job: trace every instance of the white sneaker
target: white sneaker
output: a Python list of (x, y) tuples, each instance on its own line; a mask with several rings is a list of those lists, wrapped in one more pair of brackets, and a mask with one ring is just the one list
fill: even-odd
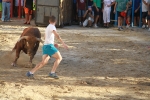
[(94, 24), (94, 27), (97, 28), (98, 27), (97, 24)]
[(150, 28), (148, 30), (150, 33)]
[(145, 26), (145, 25), (143, 25), (142, 27), (144, 30)]

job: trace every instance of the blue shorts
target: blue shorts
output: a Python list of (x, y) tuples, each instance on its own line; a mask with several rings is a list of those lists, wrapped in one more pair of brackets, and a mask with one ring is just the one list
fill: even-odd
[(85, 10), (78, 10), (78, 17), (83, 17), (85, 12)]
[(43, 51), (43, 55), (47, 55), (51, 56), (55, 54), (57, 51), (58, 53), (58, 49), (53, 45), (55, 44), (50, 44), (48, 45), (44, 45), (42, 49)]

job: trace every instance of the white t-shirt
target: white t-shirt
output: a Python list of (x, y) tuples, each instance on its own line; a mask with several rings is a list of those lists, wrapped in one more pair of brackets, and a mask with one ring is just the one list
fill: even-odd
[[(148, 9), (147, 5), (144, 4), (142, 0), (142, 12), (147, 12), (148, 10)], [(148, 3), (148, 0), (143, 0), (147, 3)]]
[[(19, 6), (19, 0), (15, 0), (15, 6)], [(21, 0), (21, 6), (23, 6), (24, 0)]]
[(55, 30), (56, 32), (56, 27), (54, 25), (50, 24), (49, 24), (46, 29), (45, 34), (45, 40), (44, 45), (54, 44), (54, 35), (53, 31)]
[(107, 6), (109, 5), (113, 2), (115, 1), (113, 0), (106, 0), (102, 1), (104, 2), (104, 9), (108, 8), (110, 9), (112, 8)]

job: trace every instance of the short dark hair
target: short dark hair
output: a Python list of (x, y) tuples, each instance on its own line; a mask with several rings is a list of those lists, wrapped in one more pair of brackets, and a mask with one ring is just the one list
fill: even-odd
[(56, 22), (56, 17), (52, 15), (52, 16), (49, 17), (49, 21), (53, 23)]

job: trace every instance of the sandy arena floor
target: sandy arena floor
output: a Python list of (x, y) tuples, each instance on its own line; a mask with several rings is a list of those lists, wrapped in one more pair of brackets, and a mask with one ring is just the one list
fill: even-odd
[[(18, 39), (24, 28), (29, 26), (19, 26), (23, 23), (21, 22), (16, 25), (12, 22), (10, 26), (8, 23), (0, 23), (0, 100), (150, 100), (150, 49), (147, 47), (150, 46), (150, 33), (144, 30), (137, 28), (126, 30), (122, 32), (117, 30), (116, 28), (105, 29), (101, 28), (97, 29), (91, 28), (83, 28), (75, 26), (68, 26), (61, 29), (59, 27), (58, 32), (62, 38), (69, 46), (69, 50), (66, 50), (60, 47), (59, 49), (63, 57), (63, 60), (57, 70), (57, 74), (59, 75), (60, 79), (58, 80), (52, 79), (47, 76), (51, 69), (54, 59), (52, 58), (46, 66), (40, 70), (35, 73), (35, 79), (28, 79), (25, 75), (27, 71), (32, 68), (27, 67), (29, 57), (23, 53), (21, 54), (17, 67), (12, 67), (11, 63), (14, 58), (14, 54), (10, 55), (9, 54)], [(33, 58), (33, 63), (36, 64), (41, 60), (42, 53), (41, 49), (42, 45), (41, 43), (38, 51), (34, 59)], [(45, 27), (39, 27), (43, 37)]]

